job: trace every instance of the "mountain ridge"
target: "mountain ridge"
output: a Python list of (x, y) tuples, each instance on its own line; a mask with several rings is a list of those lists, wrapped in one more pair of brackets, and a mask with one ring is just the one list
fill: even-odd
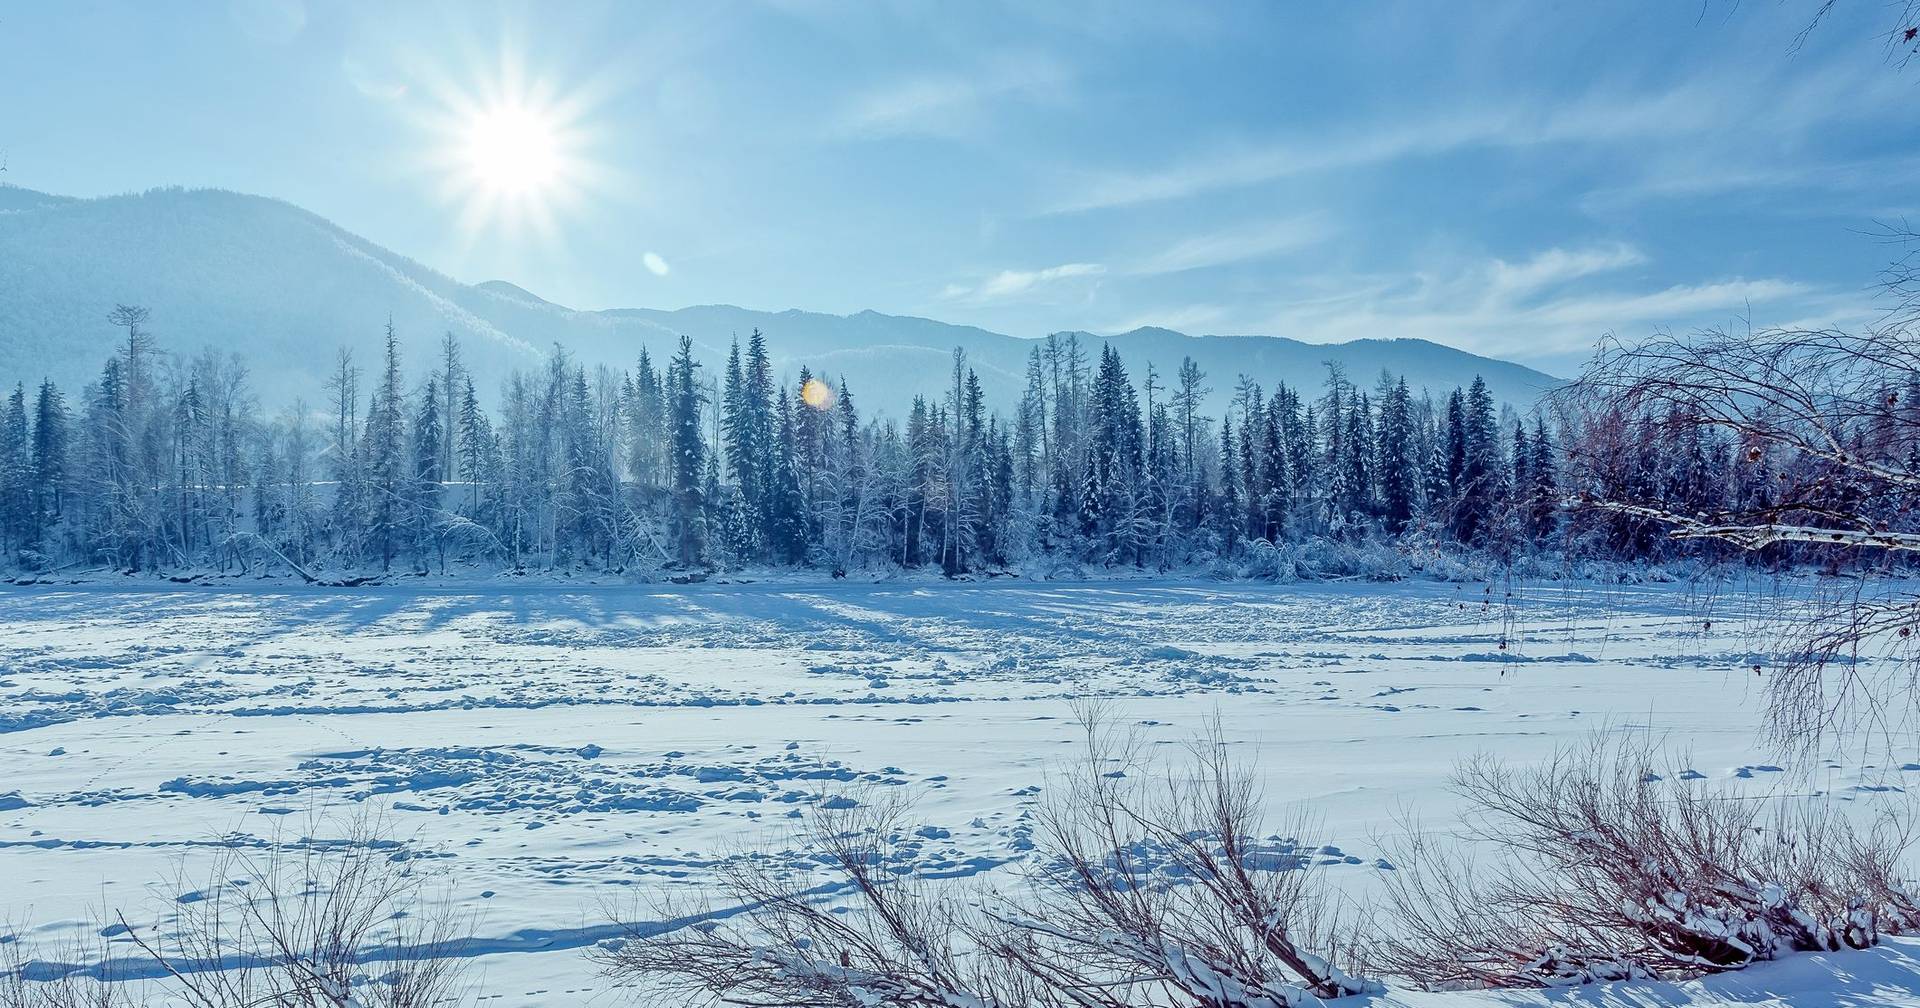
[[(73, 390), (93, 378), (118, 337), (104, 316), (118, 302), (145, 304), (162, 345), (189, 356), (207, 349), (242, 352), (263, 402), (273, 405), (315, 392), (339, 345), (348, 347), (363, 367), (375, 361), (388, 318), (402, 335), (411, 372), (423, 371), (445, 330), (459, 334), (476, 379), (490, 392), (514, 369), (532, 368), (555, 343), (589, 364), (629, 367), (642, 348), (662, 361), (685, 333), (706, 365), (720, 365), (731, 340), (758, 328), (767, 333), (777, 370), (790, 381), (802, 366), (847, 383), (861, 406), (901, 414), (914, 394), (938, 395), (953, 348), (963, 347), (996, 406), (1016, 400), (1035, 338), (869, 308), (846, 316), (793, 308), (770, 311), (725, 304), (580, 310), (563, 306), (504, 279), (464, 283), (284, 200), (214, 189), (168, 188), (79, 200), (0, 184), (0, 379), (35, 381), (45, 375)], [(1148, 364), (1168, 375), (1190, 354), (1208, 374), (1215, 410), (1240, 372), (1262, 382), (1317, 387), (1331, 361), (1363, 383), (1384, 368), (1440, 395), (1482, 373), (1498, 398), (1523, 407), (1562, 381), (1534, 369), (1410, 336), (1318, 345), (1285, 336), (1201, 334), (1145, 326), (1117, 334), (1074, 331), (1092, 345), (1102, 340), (1118, 348), (1137, 382)]]

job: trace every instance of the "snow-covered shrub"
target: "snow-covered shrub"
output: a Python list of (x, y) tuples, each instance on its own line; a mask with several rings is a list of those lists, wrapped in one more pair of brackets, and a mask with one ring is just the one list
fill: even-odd
[(1468, 805), (1467, 831), (1473, 853), (1447, 853), (1418, 834), (1391, 857), (1398, 869), (1385, 880), (1394, 924), (1374, 951), (1386, 968), (1433, 988), (1464, 986), (1549, 986), (1641, 975), (1676, 977), (1735, 970), (1794, 951), (1828, 951), (1873, 946), (1883, 931), (1905, 930), (1920, 918), (1899, 865), (1909, 843), (1904, 820), (1888, 819), (1863, 829), (1825, 801), (1767, 807), (1737, 792), (1664, 776), (1651, 748), (1637, 741), (1596, 737), (1588, 745), (1559, 752), (1541, 767), (1522, 770), (1486, 756), (1467, 761), (1455, 774), (1455, 788)]
[(1285, 583), (1290, 583), (1300, 579), (1300, 571), (1293, 545), (1289, 543), (1276, 544), (1265, 540), (1255, 539), (1244, 550), (1244, 557), (1239, 573), (1241, 577)]
[(1380, 581), (1397, 580), (1405, 576), (1411, 569), (1406, 559), (1389, 543), (1370, 540), (1351, 542), (1318, 537), (1304, 541), (1295, 548), (1295, 564), (1302, 577), (1310, 579), (1348, 578)]
[(1084, 761), (1072, 775), (1048, 788), (1036, 824), (1042, 859), (1028, 890), (1004, 896), (992, 912), (1007, 928), (992, 948), (1046, 989), (1089, 1008), (1119, 1008), (1141, 1004), (1189, 1004), (1215, 1008), (1302, 1008), (1325, 999), (1380, 992), (1379, 985), (1358, 975), (1356, 957), (1305, 859), (1259, 839), (1262, 801), (1251, 774), (1231, 758), (1219, 734), (1195, 742), (1189, 762), (1160, 775), (1143, 762), (1141, 739), (1117, 733), (1094, 709), (1082, 717), (1088, 741)]

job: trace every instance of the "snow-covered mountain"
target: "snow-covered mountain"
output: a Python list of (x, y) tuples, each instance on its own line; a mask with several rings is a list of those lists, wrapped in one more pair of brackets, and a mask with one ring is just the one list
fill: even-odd
[[(964, 347), (994, 399), (1003, 404), (1016, 397), (1034, 340), (926, 319), (865, 311), (849, 316), (711, 305), (674, 309), (571, 310), (504, 281), (464, 284), (283, 201), (223, 191), (170, 189), (95, 199), (73, 199), (0, 185), (0, 380), (33, 382), (45, 376), (73, 388), (94, 377), (119, 334), (104, 318), (116, 302), (146, 305), (162, 345), (187, 356), (209, 347), (243, 353), (264, 401), (274, 405), (302, 395), (314, 402), (336, 346), (371, 364), (389, 317), (402, 335), (411, 363), (424, 367), (444, 331), (461, 336), (469, 364), (488, 389), (515, 368), (530, 367), (556, 342), (590, 362), (628, 365), (643, 346), (656, 355), (668, 354), (680, 333), (692, 337), (710, 364), (722, 360), (729, 340), (758, 328), (768, 334), (779, 368), (790, 377), (802, 366), (845, 380), (863, 406), (899, 412), (915, 392), (938, 393), (953, 347)], [(1482, 375), (1502, 400), (1526, 404), (1559, 381), (1538, 371), (1417, 339), (1365, 340), (1321, 346), (1278, 337), (1188, 335), (1164, 329), (1144, 328), (1109, 336), (1085, 336), (1094, 354), (1102, 338), (1119, 348), (1137, 379), (1148, 361), (1167, 375), (1189, 354), (1201, 365), (1220, 401), (1243, 372), (1263, 382), (1318, 386), (1330, 360), (1364, 384), (1384, 368), (1439, 392)]]

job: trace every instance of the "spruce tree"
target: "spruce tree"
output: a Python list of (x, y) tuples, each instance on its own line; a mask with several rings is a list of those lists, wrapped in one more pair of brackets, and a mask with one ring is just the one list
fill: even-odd
[(1535, 431), (1531, 445), (1532, 457), (1529, 469), (1532, 485), (1529, 521), (1531, 533), (1537, 543), (1544, 543), (1557, 531), (1559, 490), (1554, 446), (1542, 417), (1536, 416)]
[(446, 572), (444, 545), (439, 536), (437, 528), (444, 488), (444, 471), (442, 467), (445, 441), (442, 428), (444, 416), (440, 396), (440, 381), (429, 381), (424, 385), (413, 425), (413, 471), (406, 517), (412, 553), (417, 566), (424, 570), (424, 559), (430, 550), (437, 555), (441, 572)]
[(706, 467), (705, 444), (702, 436), (700, 412), (705, 398), (700, 391), (696, 373), (700, 366), (693, 358), (690, 338), (683, 335), (668, 371), (668, 422), (671, 448), (670, 467), (673, 492), (672, 513), (672, 538), (676, 562), (686, 568), (704, 563), (706, 534), (702, 483)]
[(43, 380), (37, 392), (34, 410), (32, 466), (36, 525), (43, 529), (59, 522), (65, 514), (68, 467), (69, 417), (62, 393), (51, 380)]
[(378, 558), (383, 570), (389, 569), (399, 550), (408, 545), (405, 521), (408, 500), (411, 496), (411, 480), (405, 458), (402, 381), (398, 337), (390, 320), (385, 329), (385, 362), (380, 383), (369, 407), (365, 440), (367, 448), (367, 525), (372, 555)]
[(0, 543), (15, 551), (26, 545), (32, 537), (32, 440), (23, 385), (16, 384), (6, 401), (4, 416), (0, 416)]
[(1418, 505), (1419, 482), (1423, 469), (1416, 451), (1417, 438), (1409, 389), (1403, 377), (1391, 385), (1384, 398), (1378, 434), (1378, 455), (1382, 518), (1389, 534), (1402, 535), (1410, 526)]
[(1240, 466), (1239, 453), (1234, 441), (1232, 424), (1228, 421), (1222, 421), (1219, 448), (1221, 480), (1218, 507), (1215, 514), (1221, 550), (1224, 555), (1231, 555), (1238, 545), (1244, 526), (1240, 501), (1240, 480), (1233, 475)]

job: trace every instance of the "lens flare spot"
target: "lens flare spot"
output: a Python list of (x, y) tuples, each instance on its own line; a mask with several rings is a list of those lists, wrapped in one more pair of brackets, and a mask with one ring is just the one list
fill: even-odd
[(800, 397), (806, 405), (817, 410), (825, 410), (833, 406), (836, 398), (833, 390), (819, 379), (809, 379), (801, 388)]

